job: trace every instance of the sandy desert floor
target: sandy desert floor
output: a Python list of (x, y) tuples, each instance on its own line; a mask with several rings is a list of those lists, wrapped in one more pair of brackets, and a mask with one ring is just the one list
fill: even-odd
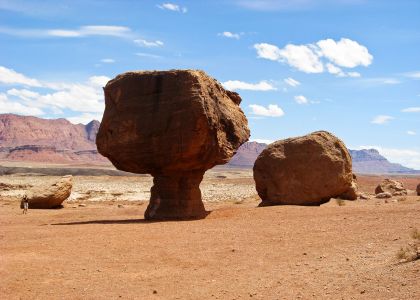
[[(150, 177), (75, 176), (73, 195), (61, 210), (31, 210), (24, 216), (19, 208), (19, 198), (29, 186), (57, 179), (50, 176), (9, 175), (0, 177), (0, 181), (13, 187), (9, 190), (0, 190), (0, 299), (252, 299), (420, 299), (420, 260), (412, 262), (400, 262), (396, 255), (399, 249), (411, 243), (410, 232), (416, 228), (420, 230), (420, 199), (412, 190), (408, 196), (382, 200), (375, 199), (339, 202), (334, 199), (319, 207), (280, 206), (259, 208), (251, 171), (243, 170), (216, 169), (207, 173), (201, 187), (206, 207), (211, 212), (206, 219), (190, 221), (146, 222), (143, 218), (152, 181)], [(371, 193), (383, 176), (358, 176), (362, 191)], [(420, 181), (419, 177), (399, 177), (408, 189), (413, 190)]]

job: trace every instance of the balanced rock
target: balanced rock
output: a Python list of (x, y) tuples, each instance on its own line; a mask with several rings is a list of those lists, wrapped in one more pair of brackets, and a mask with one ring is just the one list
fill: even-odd
[(416, 189), (418, 197), (419, 195), (420, 197), (420, 184), (418, 184)]
[(272, 143), (260, 154), (256, 161), (253, 169), (257, 192), (262, 200), (260, 206), (289, 204), (294, 205), (319, 205), (328, 201), (334, 197), (351, 200), (355, 200), (357, 196), (357, 185), (353, 176), (351, 157), (343, 142), (329, 132), (323, 131), (318, 131), (305, 136), (286, 139)]
[(239, 106), (242, 98), (236, 93), (225, 90), (221, 84), (201, 71), (193, 70), (173, 70), (169, 71), (159, 71), (129, 72), (119, 75), (104, 87), (106, 107), (96, 140), (99, 152), (106, 157), (120, 170), (136, 173), (148, 173), (154, 177), (154, 184), (151, 190), (150, 202), (145, 214), (145, 219), (190, 218), (201, 218), (206, 215), (199, 187), (205, 171), (219, 164), (225, 164), (235, 154), (238, 147), (248, 140), (250, 134), (245, 116)]
[(407, 191), (404, 187), (402, 183), (398, 181), (389, 179), (385, 179), (376, 187), (375, 192), (375, 194), (378, 194), (386, 192), (390, 193), (393, 196), (398, 196), (407, 195)]
[[(63, 202), (70, 196), (73, 184), (72, 183), (72, 175), (64, 176), (58, 181), (49, 185), (45, 185), (37, 186), (29, 190), (27, 193), (29, 208), (36, 208), (43, 209), (56, 208), (61, 206)], [(24, 205), (21, 203), (21, 207)]]

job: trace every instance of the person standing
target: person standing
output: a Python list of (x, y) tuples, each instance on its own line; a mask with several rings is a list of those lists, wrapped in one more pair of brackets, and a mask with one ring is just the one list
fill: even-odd
[(29, 203), (27, 195), (25, 194), (23, 197), (23, 201), (22, 199), (23, 205), (23, 214), (27, 214), (28, 209), (29, 205)]

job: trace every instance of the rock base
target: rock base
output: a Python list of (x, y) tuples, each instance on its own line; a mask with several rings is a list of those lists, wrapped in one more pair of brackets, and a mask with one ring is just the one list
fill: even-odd
[(201, 192), (199, 186), (202, 180), (205, 171), (199, 170), (201, 171), (181, 172), (172, 174), (158, 175), (154, 175), (154, 184), (151, 189), (151, 195), (150, 202), (145, 213), (145, 219), (150, 220), (175, 219), (199, 219), (204, 218), (207, 214), (204, 207), (201, 196)]

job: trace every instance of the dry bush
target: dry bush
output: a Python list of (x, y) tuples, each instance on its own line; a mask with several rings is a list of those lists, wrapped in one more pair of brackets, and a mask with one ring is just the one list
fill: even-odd
[(415, 227), (410, 234), (411, 239), (413, 240), (405, 247), (401, 247), (399, 251), (397, 252), (396, 257), (400, 260), (402, 260), (406, 262), (414, 261), (420, 259), (420, 231), (416, 228)]
[(344, 206), (346, 204), (344, 200), (342, 199), (336, 199), (336, 202), (338, 206)]

